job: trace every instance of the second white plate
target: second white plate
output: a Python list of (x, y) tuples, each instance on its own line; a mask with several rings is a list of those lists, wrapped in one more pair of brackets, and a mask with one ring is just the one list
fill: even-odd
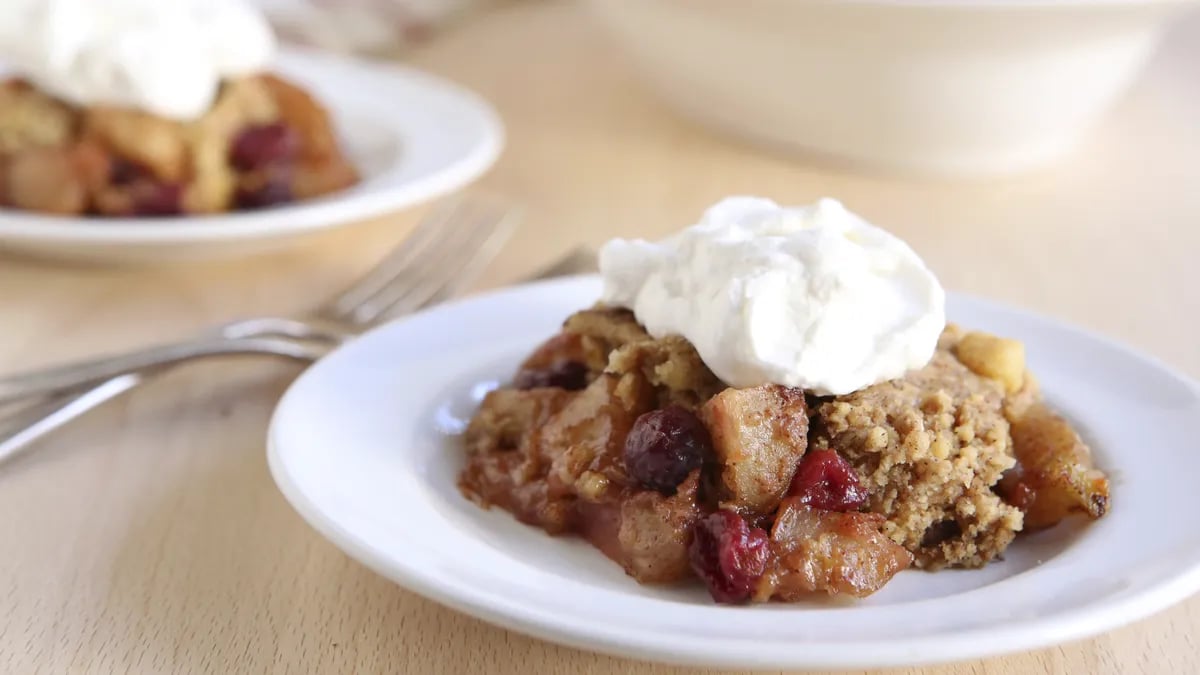
[(493, 164), (503, 145), (503, 127), (491, 106), (478, 96), (450, 82), (405, 66), (376, 63), (298, 50), (284, 50), (272, 69), (308, 88), (329, 111), (345, 149), (362, 174), (362, 181), (349, 189), (317, 199), (264, 210), (215, 215), (168, 218), (65, 218), (0, 208), (0, 248), (51, 257), (102, 262), (160, 262), (176, 260), (243, 256), (285, 247), (306, 234), (353, 223), (435, 198), (460, 188), (478, 177)]
[(1200, 417), (1200, 387), (1144, 356), (1078, 329), (970, 297), (950, 295), (948, 314), (955, 322), (1024, 340), (1034, 370), (1053, 404), (1077, 423), (1112, 479), (1112, 512), (1096, 523), (1073, 522), (1018, 540), (999, 561), (983, 569), (901, 573), (880, 592), (861, 602), (777, 604), (737, 607), (714, 605), (700, 585), (673, 587), (640, 586), (594, 548), (574, 538), (552, 537), (517, 522), (502, 510), (483, 511), (459, 495), (455, 477), (464, 460), (456, 435), (487, 388), (509, 377), (532, 347), (556, 331), (569, 313), (594, 303), (600, 288), (597, 278), (585, 277), (518, 287), (443, 306), (371, 332), (313, 366), (287, 392), (274, 417), (269, 438), (270, 468), (281, 490), (301, 515), (333, 543), (371, 568), (424, 596), (505, 627), (565, 644), (633, 657), (705, 666), (796, 668), (893, 666), (973, 658), (1044, 646), (1097, 633), (1156, 612), (1200, 589), (1200, 529), (1189, 525), (1195, 478), (1200, 472), (1194, 425)]

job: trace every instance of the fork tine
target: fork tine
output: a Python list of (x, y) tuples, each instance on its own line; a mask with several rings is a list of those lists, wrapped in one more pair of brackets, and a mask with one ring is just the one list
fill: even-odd
[(424, 217), (403, 243), (387, 255), (360, 279), (319, 310), (316, 314), (340, 320), (351, 319), (357, 309), (381, 291), (389, 287), (398, 275), (411, 266), (430, 246), (434, 245), (443, 234), (446, 223), (452, 223), (469, 199), (459, 199), (438, 205), (433, 212)]
[[(517, 219), (513, 216), (509, 220), (501, 222), (477, 250), (459, 269), (459, 273), (450, 279), (425, 300), (424, 305), (442, 302), (455, 296), (475, 281), (499, 251), (511, 232)], [(417, 308), (404, 305), (395, 304), (387, 309), (384, 314), (390, 314), (411, 311)]]
[(462, 250), (460, 254), (446, 253), (445, 265), (438, 265), (436, 269), (453, 269), (453, 273), (427, 277), (423, 285), (414, 288), (391, 303), (386, 313), (410, 312), (435, 301), (440, 297), (451, 295), (472, 282), (500, 249), (511, 233), (517, 220), (508, 214), (486, 214), (480, 217), (484, 220), (471, 239), (472, 246)]
[(352, 320), (359, 323), (372, 322), (387, 313), (415, 310), (434, 298), (438, 291), (469, 268), (475, 268), (479, 259), (490, 259), (511, 230), (513, 220), (508, 218), (506, 211), (482, 203), (468, 204), (456, 214), (455, 218), (444, 226), (445, 235), (411, 267), (402, 271), (386, 286), (353, 311)]
[(475, 280), (500, 249), (512, 230), (515, 219), (505, 217), (491, 221), (493, 226), (482, 228), (477, 234), (473, 248), (462, 252), (464, 257), (456, 260), (452, 255), (441, 268), (447, 272), (437, 277), (428, 277), (423, 285), (413, 288), (398, 297), (383, 310), (381, 316), (407, 313), (453, 296)]

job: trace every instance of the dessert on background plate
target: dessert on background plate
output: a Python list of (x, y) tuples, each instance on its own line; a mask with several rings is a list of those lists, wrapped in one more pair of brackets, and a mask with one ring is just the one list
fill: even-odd
[(269, 26), (253, 6), (240, 0), (112, 0), (103, 4), (81, 0), (19, 0), (0, 15), (0, 58), (14, 75), (0, 86), (0, 206), (58, 215), (157, 216), (216, 213), (259, 208), (312, 198), (348, 187), (358, 181), (358, 172), (341, 151), (326, 109), (302, 87), (268, 71), (277, 47)]
[(946, 325), (944, 290), (911, 247), (827, 199), (805, 208), (784, 208), (764, 199), (730, 198), (710, 208), (699, 223), (662, 242), (613, 240), (600, 252), (604, 289), (599, 305), (578, 312), (523, 362), (510, 385), (488, 393), (463, 435), (468, 459), (459, 477), (460, 491), (483, 507), (498, 506), (552, 534), (579, 534), (642, 583), (703, 582), (717, 602), (797, 601), (821, 594), (867, 597), (904, 569), (977, 568), (999, 557), (1019, 533), (1053, 526), (1073, 513), (1099, 519), (1108, 509), (1108, 482), (1073, 427), (1043, 402), (1019, 341)]

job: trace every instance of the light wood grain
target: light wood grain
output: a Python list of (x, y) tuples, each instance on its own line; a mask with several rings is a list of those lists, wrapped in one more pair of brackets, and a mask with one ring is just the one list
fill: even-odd
[[(1200, 194), (1196, 161), (1200, 149), (1200, 22), (1183, 25), (1134, 92), (1069, 163), (1036, 175), (961, 185), (855, 173), (771, 156), (677, 121), (638, 86), (633, 75), (574, 6), (537, 4), (502, 10), (467, 25), (414, 55), (419, 65), (462, 81), (496, 102), (509, 128), (509, 149), (484, 183), (523, 202), (529, 220), (482, 284), (490, 287), (520, 277), (580, 242), (596, 244), (613, 235), (656, 235), (691, 222), (707, 204), (728, 193), (757, 193), (796, 203), (831, 194), (912, 242), (950, 288), (991, 296), (1090, 327), (1142, 348), (1193, 376), (1200, 376)], [(264, 430), (271, 408), (293, 371), (287, 365), (246, 361), (189, 368), (93, 415), (47, 441), (37, 454), (0, 470), (0, 673), (372, 673), (668, 673), (682, 670), (605, 657), (543, 643), (460, 615), (397, 588), (347, 558), (303, 524), (273, 488), (264, 462)], [(0, 368), (13, 369), (176, 336), (236, 315), (297, 310), (337, 288), (398, 240), (420, 214), (414, 211), (331, 235), (301, 250), (257, 260), (159, 269), (85, 269), (6, 258), (0, 264)], [(1092, 640), (1002, 659), (896, 672), (991, 675), (1200, 672), (1200, 599), (1193, 598), (1158, 616)]]

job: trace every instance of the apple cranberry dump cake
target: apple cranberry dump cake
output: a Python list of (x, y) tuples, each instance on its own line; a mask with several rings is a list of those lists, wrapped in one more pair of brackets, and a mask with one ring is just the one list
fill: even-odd
[[(644, 584), (700, 579), (717, 602), (796, 601), (817, 593), (862, 597), (877, 591), (904, 568), (980, 567), (999, 556), (1019, 532), (1048, 527), (1077, 512), (1096, 519), (1107, 509), (1108, 486), (1076, 432), (1043, 402), (1018, 342), (979, 332), (966, 332), (940, 318), (943, 295), (923, 266), (880, 265), (880, 248), (895, 244), (833, 204), (787, 211), (760, 200), (731, 200), (711, 210), (702, 223), (663, 244), (613, 242), (601, 255), (606, 288), (601, 305), (574, 314), (520, 366), (511, 385), (489, 393), (465, 433), (467, 460), (459, 480), (462, 493), (484, 507), (498, 506), (551, 534), (579, 534)], [(859, 246), (876, 236), (872, 273), (889, 281), (874, 297), (868, 283), (854, 278), (852, 253), (821, 250), (847, 242)], [(844, 313), (846, 302), (867, 313), (884, 300), (908, 305), (884, 314), (883, 326)], [(840, 322), (874, 333), (869, 341), (820, 335)], [(789, 265), (775, 254), (791, 247), (786, 298), (768, 277)], [(821, 271), (815, 253), (840, 257), (841, 266)], [(809, 368), (785, 369), (785, 361), (802, 364), (816, 355), (828, 360)], [(731, 244), (735, 269), (724, 271), (721, 250)], [(699, 257), (706, 273), (689, 276), (683, 267)], [(908, 247), (894, 249), (905, 264), (918, 260)], [(800, 336), (785, 330), (781, 322), (808, 327)], [(765, 260), (755, 261), (755, 245), (764, 239)], [(829, 284), (855, 288), (842, 297)], [(894, 335), (906, 335), (903, 346), (887, 342)], [(774, 373), (757, 382), (754, 371)], [(773, 338), (789, 340), (786, 352)]]
[[(62, 7), (58, 0), (17, 0), (5, 20), (25, 24), (0, 50), (18, 76), (0, 84), (0, 206), (62, 215), (149, 216), (210, 213), (259, 208), (319, 196), (355, 184), (358, 174), (340, 150), (326, 110), (300, 86), (265, 72), (275, 48), (270, 29), (250, 4), (237, 0), (127, 0)], [(72, 20), (64, 24), (57, 18), (69, 14)]]
[(309, 94), (278, 76), (264, 75), (224, 83), (213, 106), (200, 119), (185, 123), (130, 109), (103, 107), (76, 108), (50, 97), (19, 79), (0, 84), (0, 206), (64, 215), (149, 216), (209, 213), (266, 207), (319, 196), (355, 184), (358, 174), (339, 149), (326, 112)]

